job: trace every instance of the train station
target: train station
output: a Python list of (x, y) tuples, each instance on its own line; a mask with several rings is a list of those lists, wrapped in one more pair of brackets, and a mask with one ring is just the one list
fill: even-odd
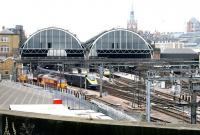
[(41, 29), (31, 35), (21, 47), (20, 50), (21, 59), (20, 62), (25, 63), (36, 63), (39, 59), (41, 64), (46, 62), (48, 63), (77, 64), (81, 64), (83, 65), (89, 62), (90, 64), (109, 63), (110, 61), (114, 61), (114, 63), (125, 60), (130, 62), (135, 59), (151, 59), (153, 56), (153, 49), (150, 44), (146, 42), (144, 38), (143, 38), (135, 32), (124, 29), (113, 29), (103, 32), (83, 43), (76, 37), (76, 35), (69, 32), (60, 28), (51, 27), (49, 28)]
[(195, 0), (173, 1), (164, 0), (158, 1), (121, 0), (113, 1), (89, 0), (52, 0), (48, 1), (26, 0), (18, 1), (2, 0), (0, 10), (1, 14), (0, 29), (0, 135), (84, 135), (164, 135), (200, 135), (200, 14), (199, 1)]
[[(33, 133), (43, 132), (48, 133), (47, 129), (56, 125), (60, 125), (56, 121), (63, 123), (63, 125), (73, 124), (78, 121), (79, 124), (78, 129), (84, 128), (88, 130), (87, 126), (93, 124), (97, 127), (102, 124), (102, 129), (110, 127), (111, 133), (117, 132), (121, 130), (128, 134), (134, 129), (132, 133), (139, 132), (146, 133), (150, 130), (157, 133), (188, 133), (188, 131), (199, 134), (198, 125), (196, 125), (190, 128), (184, 125), (196, 124), (200, 123), (199, 111), (199, 95), (198, 95), (200, 75), (198, 54), (190, 49), (166, 49), (162, 52), (151, 43), (139, 34), (130, 30), (119, 28), (111, 29), (100, 33), (85, 42), (81, 42), (77, 37), (77, 35), (61, 28), (49, 27), (37, 31), (30, 35), (20, 47), (19, 51), (20, 57), (13, 57), (1, 60), (0, 65), (1, 73), (0, 80), (0, 109), (2, 109), (0, 117), (3, 121), (0, 127), (4, 133), (10, 131), (15, 132), (15, 128), (21, 129), (21, 124), (25, 122), (23, 118), (26, 117), (27, 124), (32, 124)], [(41, 128), (36, 125), (39, 123), (52, 123)], [(60, 130), (55, 132), (59, 133), (65, 129), (62, 125)], [(95, 127), (92, 131), (99, 131)], [(179, 128), (184, 128), (184, 130), (179, 131)], [(16, 132), (23, 132), (20, 129)], [(171, 126), (175, 123), (176, 127)], [(137, 125), (138, 121), (142, 123)], [(15, 116), (13, 112), (17, 112)], [(51, 117), (47, 118), (48, 114)]]

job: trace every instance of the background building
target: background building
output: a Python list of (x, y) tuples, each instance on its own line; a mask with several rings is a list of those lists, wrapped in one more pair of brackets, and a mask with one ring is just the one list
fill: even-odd
[(159, 42), (155, 42), (155, 48), (160, 48), (162, 53), (163, 51), (164, 50), (167, 48), (177, 49), (182, 48), (184, 47), (184, 43), (179, 41), (157, 41)]
[(160, 48), (154, 48), (153, 55), (152, 59), (159, 60), (160, 60)]
[(200, 48), (200, 32), (190, 32), (183, 34), (179, 37), (179, 41), (184, 43), (184, 46), (185, 48), (198, 49)]
[(2, 31), (0, 31), (0, 56), (3, 57), (17, 57), (19, 53), (18, 53), (20, 38), (19, 40), (19, 36), (20, 35), (16, 34), (8, 29), (7, 29), (4, 27), (2, 27)]
[(161, 53), (164, 49), (168, 48), (172, 48), (175, 49), (184, 48), (184, 42), (180, 41), (179, 38), (182, 34), (185, 34), (182, 32), (175, 32), (159, 33), (157, 32), (153, 34), (154, 35), (150, 37), (150, 39), (152, 42), (151, 44), (156, 48), (160, 48)]
[(187, 22), (187, 32), (200, 32), (200, 23), (196, 18), (192, 18), (188, 21), (190, 22)]
[(9, 57), (3, 60), (0, 60), (0, 73), (3, 78), (9, 78), (9, 75), (12, 74), (14, 62), (13, 58)]
[(12, 57), (8, 57), (5, 59), (0, 59), (0, 73), (2, 78), (7, 78), (7, 79), (11, 77), (9, 76), (14, 74), (12, 73), (17, 73), (17, 75), (21, 74), (21, 70), (19, 69), (22, 69), (22, 64), (18, 63), (16, 63), (14, 59)]
[(20, 41), (19, 46), (21, 46), (26, 40), (27, 39), (25, 35), (25, 32), (22, 25), (16, 25), (15, 28), (7, 28), (15, 34), (19, 35)]
[(161, 59), (166, 59), (170, 60), (168, 59), (175, 60), (173, 59), (182, 60), (184, 61), (185, 60), (190, 60), (195, 61), (193, 60), (198, 60), (198, 53), (189, 48), (181, 48), (177, 49), (179, 48), (174, 49), (170, 48), (166, 48), (162, 53), (161, 51), (161, 56), (160, 54)]

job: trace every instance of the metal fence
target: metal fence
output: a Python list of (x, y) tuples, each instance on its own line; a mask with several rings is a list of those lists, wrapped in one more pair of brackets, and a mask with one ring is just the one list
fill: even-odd
[(98, 102), (94, 100), (92, 100), (91, 103), (93, 103), (95, 106), (94, 110), (98, 111), (96, 112), (101, 112), (106, 115), (111, 117), (112, 118), (116, 120), (124, 120), (137, 121), (138, 119), (136, 117), (130, 116), (125, 113), (121, 110), (118, 110), (102, 103)]

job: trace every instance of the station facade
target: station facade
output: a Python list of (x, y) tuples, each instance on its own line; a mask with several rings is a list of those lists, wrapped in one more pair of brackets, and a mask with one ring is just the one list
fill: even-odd
[(97, 58), (101, 57), (106, 58), (151, 58), (153, 49), (141, 36), (134, 32), (124, 29), (112, 29), (108, 31), (103, 32), (83, 43), (81, 43), (79, 39), (73, 34), (70, 32), (60, 28), (51, 27), (49, 28), (41, 29), (31, 35), (25, 42), (20, 49), (21, 57), (49, 57), (53, 56), (56, 59), (57, 56), (62, 57), (74, 57), (89, 58), (87, 59), (93, 58)]
[(116, 58), (151, 58), (153, 49), (152, 48), (146, 41), (144, 41), (146, 40), (136, 33), (132, 31), (124, 29), (111, 29), (113, 30), (106, 31), (94, 37), (87, 41), (84, 45), (89, 51), (88, 53), (89, 57), (97, 57)]
[(21, 57), (46, 57), (50, 56), (57, 57), (55, 56), (79, 57), (84, 57), (84, 49), (81, 44), (81, 43), (76, 36), (68, 31), (65, 30), (60, 28), (50, 27), (51, 28), (47, 28), (39, 30), (31, 35), (22, 46), (20, 49)]

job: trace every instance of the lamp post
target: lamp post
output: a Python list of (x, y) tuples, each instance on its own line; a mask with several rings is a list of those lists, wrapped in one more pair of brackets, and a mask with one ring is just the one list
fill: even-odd
[(99, 66), (100, 80), (100, 97), (102, 97), (102, 85), (103, 71), (103, 64), (100, 66)]
[(13, 67), (13, 74), (11, 79), (13, 79), (15, 83), (17, 80), (17, 74), (16, 70), (17, 72), (16, 68), (17, 70), (16, 66), (16, 62), (14, 60)]
[(85, 75), (85, 91), (87, 87), (87, 80), (86, 82), (87, 75)]
[(146, 89), (147, 93), (146, 98), (146, 118), (147, 122), (150, 122), (150, 90), (151, 84), (150, 80), (147, 79), (146, 82)]
[(60, 76), (59, 80), (60, 86), (60, 93), (61, 91), (61, 67), (59, 65)]
[(83, 84), (82, 79), (82, 77), (80, 75), (79, 79), (80, 83), (80, 90), (82, 87), (82, 82)]
[(109, 73), (110, 71), (109, 78), (109, 82), (111, 82), (111, 73), (112, 75), (111, 70), (112, 68), (110, 64), (109, 67)]
[(154, 75), (154, 73), (147, 71), (146, 87), (146, 94), (147, 92), (146, 97), (146, 118), (147, 122), (150, 122), (151, 106), (151, 102), (150, 100), (151, 94), (150, 96), (151, 92), (152, 79), (151, 79)]
[(61, 80), (62, 74), (61, 73), (63, 69), (62, 65), (58, 64), (57, 63), (59, 74), (60, 72), (59, 79), (59, 84), (60, 82), (59, 87), (61, 93), (62, 91), (61, 84)]
[(196, 117), (197, 114), (196, 113), (198, 105), (197, 107), (197, 101), (196, 103), (197, 99), (197, 92), (199, 92), (200, 90), (200, 83), (198, 82), (192, 82), (190, 81), (191, 96), (191, 124), (196, 124), (197, 120), (197, 115)]

